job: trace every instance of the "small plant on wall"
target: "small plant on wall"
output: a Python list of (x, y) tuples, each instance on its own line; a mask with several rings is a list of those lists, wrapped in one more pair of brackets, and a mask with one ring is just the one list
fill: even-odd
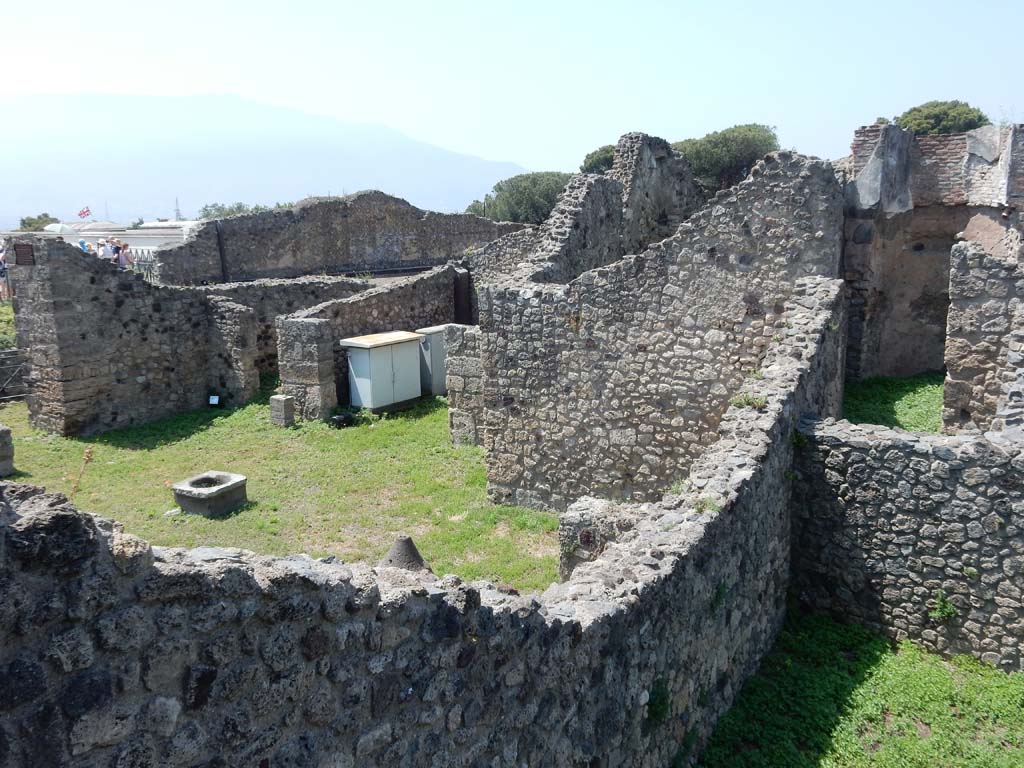
[(735, 407), (749, 407), (758, 410), (763, 410), (767, 404), (766, 398), (762, 397), (754, 396), (748, 393), (743, 393), (734, 397), (730, 400), (730, 404)]
[(944, 590), (940, 589), (936, 589), (933, 594), (933, 598), (935, 605), (928, 612), (929, 617), (933, 622), (940, 623), (944, 623), (954, 618), (959, 614), (955, 604), (948, 598)]
[(665, 721), (669, 713), (670, 705), (670, 694), (665, 680), (659, 678), (652, 686), (648, 703), (648, 719), (652, 724), (659, 725)]

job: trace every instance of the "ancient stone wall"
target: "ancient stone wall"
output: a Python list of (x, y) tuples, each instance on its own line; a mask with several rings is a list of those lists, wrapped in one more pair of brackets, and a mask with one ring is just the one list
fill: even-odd
[(254, 393), (256, 320), (254, 311), (223, 299), (217, 301), (198, 291), (152, 286), (135, 273), (124, 272), (69, 245), (35, 238), (24, 238), (34, 249), (34, 263), (12, 267), (18, 290), (14, 308), (19, 344), (28, 352), (29, 413), (34, 426), (58, 433), (82, 435), (150, 421), (175, 412), (203, 407), (210, 393), (219, 394), (227, 404), (244, 402)]
[(950, 249), (977, 209), (958, 207), (929, 206), (879, 218), (846, 217), (845, 272), (850, 288), (850, 322), (847, 364), (850, 378), (861, 379), (876, 376), (904, 376), (943, 369), (949, 293)]
[(793, 421), (799, 412), (834, 410), (841, 387), (843, 305), (838, 281), (807, 280), (797, 285), (793, 313), (765, 361), (764, 379), (748, 382), (749, 395), (764, 398), (763, 408), (733, 407), (722, 421), (723, 439), (694, 467), (691, 490), (650, 507), (650, 515), (544, 595), (519, 596), (484, 583), (464, 584), (456, 577), (295, 557), (271, 558), (228, 549), (153, 549), (114, 524), (77, 511), (63, 498), (28, 486), (0, 485), (0, 685), (0, 758), (16, 765), (234, 765), (359, 766), (488, 764), (501, 766), (664, 765), (695, 755), (773, 640), (783, 618), (789, 567), (789, 482)]
[(533, 270), (532, 278), (540, 282), (565, 283), (583, 272), (615, 261), (622, 256), (622, 230), (623, 226), (622, 185), (605, 175), (579, 174), (572, 177), (559, 197), (555, 207), (543, 225), (535, 230), (536, 239), (530, 243), (530, 250), (520, 257), (531, 263)]
[(455, 295), (456, 267), (446, 265), (415, 276), (404, 278), (345, 299), (326, 302), (277, 319), (279, 370), (284, 393), (295, 397), (297, 412), (305, 419), (323, 419), (330, 415), (334, 408), (348, 403), (347, 357), (336, 342), (347, 337), (396, 330), (411, 330), (455, 321)]
[(1005, 361), (1000, 370), (1001, 390), (996, 406), (996, 411), (990, 426), (992, 431), (1001, 433), (1004, 439), (1024, 443), (1024, 307), (1018, 307), (1011, 321), (1011, 328), (1005, 341)]
[(630, 133), (621, 137), (617, 144), (612, 167), (606, 175), (622, 183), (623, 227), (621, 237), (623, 255), (640, 252), (649, 245), (670, 236), (687, 217), (700, 205), (701, 195), (695, 182), (688, 161), (665, 140), (640, 133)]
[(612, 265), (585, 273), (569, 285), (486, 286), (479, 296), (485, 408), (483, 416), (490, 493), (497, 501), (561, 509), (582, 495), (641, 500), (658, 497), (717, 436), (718, 422), (745, 378), (756, 373), (796, 277), (812, 274), (837, 275), (841, 242), (842, 198), (830, 165), (781, 152), (759, 163), (748, 180), (722, 193), (684, 224), (675, 236)]
[(481, 336), (479, 326), (448, 325), (445, 333), (446, 355), (446, 384), (448, 391), (448, 421), (453, 443), (483, 445), (483, 430), (482, 417), (484, 408), (483, 395), (483, 373), (481, 359), (480, 340)]
[(370, 288), (372, 284), (364, 280), (341, 277), (314, 276), (294, 279), (269, 279), (238, 283), (222, 283), (195, 288), (205, 293), (225, 297), (254, 310), (258, 326), (256, 343), (258, 352), (255, 364), (261, 373), (277, 374), (277, 341), (276, 318), (331, 300), (345, 298)]
[(259, 327), (255, 311), (251, 308), (235, 302), (221, 296), (209, 296), (209, 304), (208, 355), (206, 376), (210, 392), (221, 395), (225, 405), (238, 405), (246, 402), (256, 395), (260, 386), (259, 372), (257, 364)]
[(523, 228), (522, 224), (496, 223), (478, 216), (466, 214), (443, 214), (421, 210), (401, 199), (373, 190), (338, 198), (309, 198), (290, 208), (209, 221), (198, 227), (184, 244), (156, 252), (158, 281), (165, 284), (187, 285), (267, 278), (299, 277), (305, 275), (416, 268), (442, 264), (503, 235)]
[(806, 424), (797, 454), (794, 498), (793, 589), (813, 608), (829, 610), (897, 638), (910, 638), (931, 650), (947, 654), (967, 652), (1010, 672), (1024, 669), (1024, 614), (1021, 585), (1024, 574), (1024, 482), (1024, 445), (980, 436), (945, 437), (910, 433), (879, 427), (827, 421)]
[(1015, 137), (1022, 133), (1021, 128), (989, 126), (964, 134), (917, 137), (894, 126), (868, 126), (855, 132), (850, 166), (855, 170), (846, 183), (847, 215), (844, 254), (845, 275), (850, 284), (850, 332), (847, 375), (854, 379), (876, 376), (904, 376), (942, 368), (948, 304), (949, 249), (959, 237), (977, 240), (992, 248), (1004, 237), (1007, 223), (1002, 216), (1007, 199)]
[(1024, 126), (1018, 124), (1010, 135), (1010, 166), (1008, 170), (1008, 203), (1020, 209), (1024, 204)]
[[(951, 250), (950, 299), (945, 355), (946, 377), (944, 388), (943, 423), (950, 432), (986, 430), (995, 414), (1003, 383), (1001, 373), (1006, 364), (1007, 344), (1013, 316), (1020, 308), (1020, 298), (1024, 293), (1024, 272), (1020, 259), (1024, 250), (1010, 241), (1007, 248), (988, 249), (978, 242), (969, 241), (956, 244)], [(1005, 230), (1010, 240), (1021, 235), (1015, 227)]]
[(606, 174), (579, 174), (572, 177), (560, 195), (550, 216), (538, 227), (508, 235), (472, 252), (468, 259), (476, 285), (530, 281), (545, 283), (566, 283), (586, 271), (610, 264), (628, 253), (636, 253), (648, 244), (668, 237), (701, 201), (687, 161), (662, 139), (632, 132), (623, 136), (618, 142), (612, 169)]

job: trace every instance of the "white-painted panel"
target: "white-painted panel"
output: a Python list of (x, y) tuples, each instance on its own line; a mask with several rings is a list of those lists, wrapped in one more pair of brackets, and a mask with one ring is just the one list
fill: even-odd
[(417, 398), (421, 396), (420, 363), (419, 341), (413, 341), (390, 345), (393, 357), (394, 389), (394, 402), (400, 402)]
[(350, 399), (351, 406), (362, 408), (372, 408), (370, 357), (372, 350), (365, 349), (347, 348)]
[(417, 333), (423, 334), (424, 338), (420, 342), (421, 378), (421, 386), (423, 394), (447, 395), (445, 366), (446, 350), (444, 333), (447, 326), (441, 325), (426, 329), (418, 329)]
[(393, 378), (392, 347), (401, 345), (387, 345), (370, 349), (370, 374), (372, 385), (372, 403), (369, 408), (379, 408), (387, 406), (396, 401)]

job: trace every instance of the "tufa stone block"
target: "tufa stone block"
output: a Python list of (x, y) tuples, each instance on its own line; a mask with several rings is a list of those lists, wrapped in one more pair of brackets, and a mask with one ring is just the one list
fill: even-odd
[(295, 421), (295, 401), (294, 397), (287, 395), (275, 395), (270, 398), (270, 416), (272, 423), (279, 426), (286, 427), (290, 427), (294, 425)]
[(228, 472), (214, 471), (207, 471), (174, 484), (172, 488), (176, 503), (186, 513), (198, 514), (207, 517), (222, 517), (242, 507), (247, 501), (245, 476)]

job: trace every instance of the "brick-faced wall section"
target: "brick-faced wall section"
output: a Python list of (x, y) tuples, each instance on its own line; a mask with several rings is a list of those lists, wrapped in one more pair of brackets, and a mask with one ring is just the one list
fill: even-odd
[(337, 343), (342, 338), (395, 330), (409, 330), (452, 322), (455, 318), (455, 266), (445, 265), (424, 273), (371, 289), (345, 299), (326, 302), (277, 319), (279, 371), (284, 392), (295, 397), (297, 410), (306, 419), (325, 419), (335, 406), (348, 404), (347, 358)]
[(165, 284), (191, 285), (218, 282), (419, 267), (443, 264), (508, 233), (522, 229), (524, 225), (506, 222), (498, 223), (471, 214), (444, 214), (422, 210), (401, 199), (372, 190), (338, 198), (309, 198), (290, 208), (209, 221), (199, 226), (184, 244), (156, 252), (158, 281)]
[(912, 194), (915, 205), (939, 204), (944, 205), (962, 205), (968, 203), (964, 181), (964, 165), (967, 154), (967, 134), (957, 134), (916, 136), (911, 150), (912, 174)]
[(861, 127), (855, 130), (853, 140), (851, 144), (851, 152), (853, 159), (853, 172), (855, 176), (866, 167), (879, 140), (883, 125), (871, 125)]
[(1024, 671), (1024, 593), (1021, 588), (1024, 571), (1024, 481), (1024, 445), (976, 436), (943, 437), (844, 422), (823, 421), (804, 424), (795, 464), (793, 567), (793, 589), (805, 603), (877, 629), (897, 639), (909, 638), (934, 651), (947, 654), (969, 653), (1008, 671)]
[(227, 404), (240, 404), (251, 396), (255, 370), (256, 319), (253, 311), (231, 303), (215, 304), (208, 294), (187, 289), (154, 286), (133, 272), (124, 272), (68, 244), (34, 238), (18, 238), (34, 247), (34, 264), (11, 267), (19, 289), (14, 307), (19, 343), (25, 347), (29, 362), (29, 415), (35, 426), (61, 434), (85, 435), (151, 421), (167, 415), (204, 406), (212, 387)]

